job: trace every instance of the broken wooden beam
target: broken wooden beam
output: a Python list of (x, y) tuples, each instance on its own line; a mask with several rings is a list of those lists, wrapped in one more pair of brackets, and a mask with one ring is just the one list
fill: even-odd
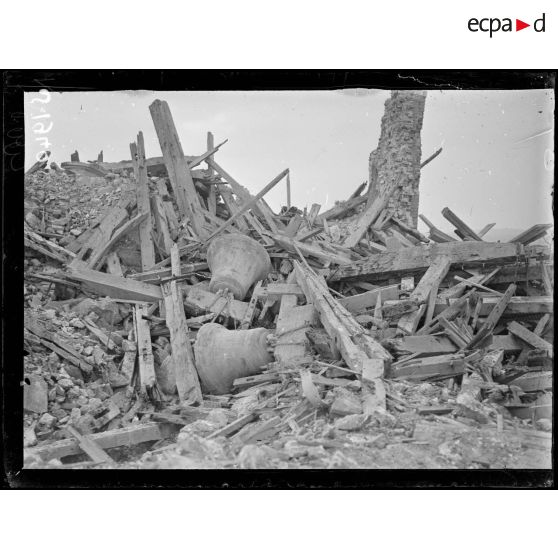
[(145, 219), (141, 220), (139, 228), (141, 260), (142, 270), (145, 271), (151, 268), (155, 263), (155, 251), (152, 237), (153, 223), (150, 204), (148, 181), (143, 134), (140, 130), (137, 136), (137, 162), (138, 168), (137, 185), (137, 199), (138, 213), (146, 215)]
[(380, 254), (375, 254), (371, 257), (348, 265), (342, 265), (332, 275), (330, 280), (357, 279), (371, 280), (406, 275), (412, 273), (426, 270), (438, 256), (449, 256), (452, 266), (462, 267), (464, 265), (480, 264), (497, 266), (502, 263), (514, 261), (526, 256), (519, 244), (476, 242), (470, 242), (449, 242), (438, 244), (420, 245), (409, 248), (402, 248), (398, 250), (387, 250)]
[(551, 224), (538, 224), (533, 226), (511, 239), (509, 242), (514, 242), (519, 243), (525, 245), (533, 242), (545, 236), (547, 232), (553, 225)]
[(66, 429), (73, 437), (77, 439), (80, 449), (84, 451), (93, 461), (95, 463), (114, 463), (114, 461), (91, 437), (86, 435), (83, 435), (69, 424)]
[(395, 300), (399, 300), (399, 287), (396, 285), (392, 285), (387, 287), (381, 287), (359, 294), (339, 299), (339, 303), (352, 313), (361, 313), (367, 310), (375, 307), (377, 299), (381, 295), (381, 301)]
[(382, 346), (369, 336), (365, 332), (352, 316), (337, 300), (332, 297), (322, 281), (318, 277), (309, 267), (303, 266), (298, 262), (294, 262), (297, 281), (304, 292), (308, 301), (313, 304), (325, 329), (335, 342), (348, 367), (358, 374), (362, 374), (364, 369), (368, 366), (368, 361), (378, 362), (379, 375), (381, 376), (391, 363), (391, 356)]
[[(137, 281), (156, 284), (162, 283), (173, 278), (172, 268), (162, 268), (128, 275), (127, 278)], [(181, 263), (179, 275), (173, 277), (176, 279), (194, 274), (199, 271), (207, 270), (208, 268), (207, 262), (198, 262), (194, 263)]]
[[(167, 430), (164, 429), (162, 425), (155, 423), (142, 423), (118, 429), (92, 434), (88, 437), (103, 449), (107, 449), (125, 446), (132, 446), (145, 442), (163, 439), (166, 435)], [(80, 454), (82, 452), (78, 440), (73, 438), (62, 440), (44, 445), (39, 445), (29, 450), (29, 455), (36, 455), (46, 462), (52, 459), (60, 459), (67, 456)]]
[(205, 235), (200, 201), (194, 185), (190, 170), (186, 162), (178, 134), (167, 101), (155, 100), (149, 107), (161, 148), (169, 177), (175, 195), (181, 218), (187, 217), (191, 224), (196, 235), (202, 240)]
[(318, 215), (316, 220), (319, 224), (324, 220), (331, 221), (336, 219), (340, 219), (348, 213), (363, 204), (367, 199), (367, 195), (362, 195), (337, 204), (330, 209)]
[(220, 311), (220, 315), (226, 318), (230, 316), (236, 323), (241, 323), (247, 311), (249, 303), (237, 300), (233, 298), (224, 297), (192, 286), (188, 291), (184, 303), (188, 310), (195, 315), (203, 315), (214, 312)]
[(362, 238), (368, 229), (378, 217), (387, 204), (390, 198), (395, 191), (398, 185), (396, 181), (392, 181), (386, 189), (376, 193), (376, 195), (370, 206), (362, 213), (359, 216), (355, 223), (349, 225), (349, 232), (342, 245), (348, 248), (352, 248), (356, 246)]
[(418, 304), (419, 308), (401, 317), (398, 323), (398, 328), (407, 334), (411, 334), (415, 333), (420, 320), (426, 309), (426, 303), (432, 290), (437, 291), (440, 283), (447, 273), (451, 264), (451, 259), (447, 256), (438, 256), (432, 263), (411, 294), (410, 299)]
[[(174, 373), (179, 398), (181, 402), (196, 403), (202, 403), (202, 394), (192, 348), (188, 333), (188, 328), (184, 310), (183, 295), (176, 281), (170, 281), (165, 284), (162, 289), (164, 297), (165, 311), (165, 319), (170, 333), (171, 355), (171, 363)], [(180, 273), (180, 259), (176, 242), (171, 249), (172, 272), (175, 276)]]
[(427, 226), (429, 229), (430, 238), (434, 241), (438, 243), (449, 242), (456, 242), (456, 239), (445, 233), (433, 225), (424, 215), (420, 214), (419, 217)]
[(478, 235), (452, 211), (446, 206), (442, 211), (442, 215), (453, 225), (454, 225), (461, 235), (477, 241), (482, 241), (482, 238)]
[(465, 363), (463, 357), (448, 354), (414, 359), (398, 365), (397, 363), (393, 365), (389, 377), (402, 381), (418, 382), (442, 380), (465, 374)]
[(146, 220), (148, 216), (146, 213), (140, 213), (115, 230), (111, 237), (104, 246), (100, 246), (98, 250), (91, 257), (87, 263), (87, 266), (94, 270), (99, 269), (102, 265), (106, 256), (112, 249), (116, 243), (127, 235)]
[(66, 276), (71, 279), (79, 282), (83, 284), (85, 288), (97, 294), (117, 299), (136, 301), (156, 302), (162, 299), (162, 294), (159, 286), (147, 284), (142, 282), (89, 269), (79, 269), (69, 268)]
[(536, 333), (529, 330), (518, 322), (512, 321), (507, 326), (508, 331), (534, 348), (545, 351), (548, 355), (548, 356), (552, 358), (553, 350), (552, 344), (544, 340)]
[(506, 307), (516, 290), (516, 286), (513, 282), (507, 289), (503, 296), (499, 299), (488, 317), (472, 339), (467, 345), (467, 349), (473, 349), (483, 342), (486, 337), (491, 334), (494, 328), (502, 316)]
[(138, 355), (140, 383), (142, 390), (147, 390), (147, 394), (156, 386), (156, 378), (154, 366), (154, 359), (152, 349), (152, 344), (150, 330), (148, 321), (143, 318), (147, 315), (147, 305), (143, 305), (136, 304), (134, 317), (135, 319), (137, 346), (138, 344)]

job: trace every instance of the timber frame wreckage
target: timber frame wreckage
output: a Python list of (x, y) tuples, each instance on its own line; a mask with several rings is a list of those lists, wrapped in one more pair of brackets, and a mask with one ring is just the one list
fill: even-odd
[[(482, 241), (494, 222), (476, 232), (448, 207), (443, 210), (450, 232), (440, 230), (418, 211), (420, 171), (442, 151), (422, 160), (420, 137), (426, 93), (394, 91), (386, 102), (379, 142), (369, 159), (369, 177), (347, 199), (322, 212), (318, 203), (302, 211), (290, 205), (290, 170), (283, 170), (255, 195), (220, 166), (212, 132), (207, 134), (207, 150), (199, 156), (185, 156), (167, 103), (156, 99), (149, 108), (163, 157), (146, 158), (142, 131), (130, 146), (131, 160), (112, 163), (102, 161), (80, 162), (77, 150), (61, 167), (45, 158), (27, 171), (25, 197), (25, 468), (549, 468), (551, 447), (553, 327), (553, 255), (548, 245), (536, 243), (552, 225), (538, 223), (506, 243)], [(287, 185), (287, 203), (277, 215), (263, 196), (280, 184)], [(419, 218), (430, 228), (428, 238), (416, 229)]]

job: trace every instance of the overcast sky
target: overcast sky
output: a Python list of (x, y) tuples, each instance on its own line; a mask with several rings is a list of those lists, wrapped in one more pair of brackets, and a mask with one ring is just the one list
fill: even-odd
[[(52, 93), (49, 103), (31, 102), (41, 95), (35, 92), (25, 94), (26, 134), (26, 169), (34, 162), (36, 153), (42, 149), (35, 138), (48, 136), (53, 159), (59, 163), (70, 160), (70, 153), (78, 149), (81, 161), (93, 160), (102, 148), (106, 162), (130, 159), (129, 146), (140, 130), (144, 133), (147, 157), (160, 156), (161, 152), (148, 107), (156, 97), (168, 101), (186, 155), (198, 155), (206, 151), (206, 131), (213, 131), (216, 145), (225, 139), (229, 140), (216, 155), (216, 161), (254, 194), (288, 166), (291, 172), (292, 203), (301, 208), (318, 202), (326, 210), (337, 200), (345, 200), (368, 175), (368, 154), (377, 146), (387, 91), (354, 89), (331, 91), (242, 92), (158, 92), (144, 91)], [(537, 223), (552, 222), (551, 193), (553, 182), (553, 127), (554, 95), (552, 90), (528, 90), (524, 91), (428, 91), (422, 133), (422, 159), (426, 158), (442, 145), (443, 153), (422, 170), (420, 189), (420, 212), (448, 233), (453, 229), (439, 213), (447, 205), (476, 230), (491, 222), (499, 229), (523, 229)], [(265, 197), (275, 211), (287, 201), (284, 180)], [(53, 126), (46, 134), (36, 134), (31, 127), (38, 122)]]

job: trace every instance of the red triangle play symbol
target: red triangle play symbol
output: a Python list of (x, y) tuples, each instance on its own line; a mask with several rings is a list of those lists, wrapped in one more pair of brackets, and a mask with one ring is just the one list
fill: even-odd
[(522, 21), (523, 20), (516, 19), (516, 31), (519, 31), (526, 28), (530, 26), (531, 25)]

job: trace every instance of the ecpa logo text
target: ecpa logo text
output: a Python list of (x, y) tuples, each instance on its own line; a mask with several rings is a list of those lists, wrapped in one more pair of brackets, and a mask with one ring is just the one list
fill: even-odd
[[(468, 20), (468, 29), (472, 32), (488, 32), (491, 39), (493, 34), (500, 31), (505, 32), (510, 32), (514, 31), (512, 22), (512, 18), (480, 18), (482, 19), (472, 18)], [(545, 32), (545, 13), (543, 13), (541, 17), (535, 20), (532, 26), (535, 32)], [(532, 25), (516, 18), (515, 21), (515, 31), (520, 31)]]

